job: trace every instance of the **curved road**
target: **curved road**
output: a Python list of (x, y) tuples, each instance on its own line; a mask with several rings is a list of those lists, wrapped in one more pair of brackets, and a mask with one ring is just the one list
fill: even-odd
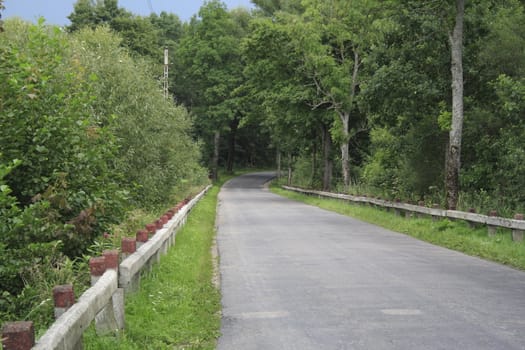
[(222, 333), (218, 346), (219, 350), (280, 349), (365, 349), (369, 350), (394, 349), (459, 349), (463, 350), (500, 349), (525, 349), (525, 273), (425, 243), (354, 219), (288, 200), (268, 192), (262, 185), (271, 178), (270, 172), (240, 176), (226, 184), (220, 193), (218, 215), (218, 239), (223, 306)]

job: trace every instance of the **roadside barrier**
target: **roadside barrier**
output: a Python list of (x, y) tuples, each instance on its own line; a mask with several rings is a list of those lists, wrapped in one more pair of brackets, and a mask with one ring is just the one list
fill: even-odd
[(452, 210), (439, 209), (438, 205), (433, 205), (432, 208), (424, 206), (424, 202), (419, 202), (418, 205), (403, 203), (399, 201), (391, 201), (363, 196), (357, 196), (312, 190), (307, 190), (299, 188), (287, 186), (281, 186), (287, 190), (310, 195), (316, 195), (322, 197), (339, 199), (353, 202), (359, 204), (363, 204), (385, 208), (387, 210), (393, 210), (396, 215), (404, 215), (407, 217), (418, 216), (416, 217), (429, 216), (434, 219), (443, 218), (448, 218), (454, 220), (460, 219), (468, 222), (472, 225), (482, 224), (487, 226), (488, 236), (494, 236), (498, 227), (512, 230), (512, 241), (519, 242), (523, 241), (525, 228), (525, 223), (523, 214), (516, 214), (513, 219), (499, 217), (496, 211), (492, 211), (487, 215), (478, 214), (472, 209), (467, 212)]
[(140, 278), (143, 272), (151, 269), (175, 242), (176, 233), (185, 223), (188, 215), (193, 207), (206, 193), (212, 187), (209, 186), (192, 199), (186, 199), (170, 210), (153, 224), (148, 224), (145, 229), (137, 232), (136, 238), (123, 238), (121, 244), (121, 251), (116, 250), (104, 251), (102, 257), (92, 257), (89, 263), (92, 286), (81, 295), (75, 303), (73, 285), (56, 286), (53, 290), (53, 297), (55, 304), (55, 316), (56, 320), (43, 336), (35, 343), (35, 335), (33, 322), (7, 322), (2, 329), (2, 340), (3, 350), (79, 350), (83, 348), (82, 337), (84, 332), (94, 320), (97, 334), (102, 335), (124, 329), (125, 324), (124, 303), (124, 295), (138, 290), (140, 286)]

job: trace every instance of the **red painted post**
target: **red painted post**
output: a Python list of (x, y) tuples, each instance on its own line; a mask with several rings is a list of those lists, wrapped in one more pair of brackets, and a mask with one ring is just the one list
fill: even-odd
[(107, 250), (103, 251), (102, 255), (105, 259), (106, 269), (109, 269), (118, 270), (119, 262), (119, 254), (118, 250)]
[(126, 259), (129, 255), (133, 254), (136, 250), (136, 239), (134, 238), (127, 237), (123, 237), (121, 243), (121, 250), (122, 254), (121, 255), (122, 260)]
[(148, 225), (147, 223), (145, 227), (146, 229), (150, 234), (154, 234), (156, 230), (156, 224), (152, 223), (149, 223)]
[[(524, 230), (514, 229), (512, 231), (512, 237), (513, 241), (518, 242), (519, 242), (523, 241), (524, 235)], [(514, 219), (517, 220), (524, 220), (524, 215), (520, 213), (514, 215)]]
[(34, 329), (33, 322), (29, 321), (24, 321), (20, 322), (9, 322), (5, 323), (2, 329), (2, 345), (4, 350), (30, 350), (35, 344), (35, 334)]
[(55, 319), (57, 319), (63, 314), (72, 306), (73, 306), (75, 302), (75, 298), (74, 294), (73, 285), (69, 284), (67, 285), (63, 285), (55, 286), (53, 289), (54, 311)]
[(155, 221), (156, 227), (157, 229), (161, 229), (164, 225), (163, 221), (160, 219), (159, 219)]
[(90, 259), (89, 263), (91, 278), (91, 283), (93, 286), (104, 273), (106, 270), (106, 262), (104, 257), (94, 257)]
[(146, 230), (138, 230), (136, 234), (136, 239), (137, 249), (141, 246), (146, 242), (147, 242), (149, 238), (148, 235), (148, 231)]

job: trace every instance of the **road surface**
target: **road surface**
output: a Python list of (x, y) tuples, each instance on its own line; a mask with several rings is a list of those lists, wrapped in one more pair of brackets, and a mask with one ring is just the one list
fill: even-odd
[(262, 186), (273, 174), (259, 173), (239, 177), (224, 185), (219, 197), (217, 241), (219, 250), (223, 312), (219, 350), (347, 349), (388, 350), (457, 349), (465, 350), (500, 349), (525, 349), (525, 273), (506, 267), (425, 243), (354, 219), (285, 199), (270, 193)]

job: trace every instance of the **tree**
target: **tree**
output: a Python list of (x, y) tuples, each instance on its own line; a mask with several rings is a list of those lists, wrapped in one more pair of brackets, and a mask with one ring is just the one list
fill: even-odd
[(304, 10), (300, 0), (254, 0), (253, 3), (257, 5), (259, 9), (263, 12), (264, 15), (268, 16), (272, 16), (281, 11), (291, 13), (302, 13)]
[(118, 146), (118, 151), (111, 164), (120, 174), (125, 174), (120, 183), (130, 191), (131, 199), (139, 206), (154, 206), (162, 204), (170, 199), (175, 186), (187, 181), (196, 182), (202, 181), (203, 170), (198, 165), (200, 158), (198, 146), (190, 137), (191, 120), (186, 110), (163, 97), (158, 81), (154, 78), (155, 72), (148, 62), (131, 56), (125, 48), (119, 47), (120, 38), (104, 27), (93, 30), (85, 28), (76, 33), (72, 42), (76, 57), (93, 76), (93, 86), (96, 96), (105, 96), (92, 102), (90, 106), (91, 112), (97, 119), (100, 124), (106, 126), (115, 136)]
[(218, 174), (221, 138), (224, 131), (229, 129), (234, 134), (239, 124), (239, 120), (242, 116), (242, 106), (238, 104), (237, 97), (234, 92), (243, 82), (243, 66), (240, 51), (240, 42), (244, 33), (242, 15), (229, 12), (224, 4), (215, 0), (207, 3), (199, 10), (199, 18), (194, 17), (188, 26), (176, 52), (175, 97), (190, 109), (195, 116), (195, 124), (198, 134), (210, 145), (209, 158), (211, 162), (212, 175), (215, 179)]
[(341, 164), (344, 186), (347, 190), (351, 183), (349, 144), (352, 138), (361, 132), (367, 130), (366, 121), (357, 109), (357, 97), (362, 80), (362, 66), (365, 61), (370, 50), (381, 38), (383, 34), (388, 28), (388, 20), (383, 19), (385, 5), (380, 2), (368, 1), (337, 1), (325, 2), (312, 0), (303, 2), (306, 7), (306, 12), (302, 15), (300, 24), (296, 26), (295, 34), (298, 47), (302, 48), (304, 62), (302, 69), (310, 78), (311, 84), (315, 87), (316, 95), (311, 102), (312, 109), (322, 108), (327, 110), (331, 110), (335, 113), (338, 133), (337, 137), (341, 152)]
[(75, 32), (86, 27), (93, 29), (99, 26), (105, 25), (119, 33), (122, 38), (122, 45), (138, 55), (151, 57), (156, 61), (160, 60), (163, 45), (159, 45), (159, 30), (151, 21), (152, 17), (143, 17), (134, 15), (130, 12), (118, 6), (118, 0), (78, 0), (74, 5), (74, 10), (68, 17), (72, 24), (67, 28), (71, 32)]
[(5, 9), (5, 6), (3, 4), (3, 0), (0, 0), (0, 33), (4, 31), (2, 18), (1, 11)]
[(451, 51), (452, 92), (452, 118), (451, 127), (449, 135), (449, 141), (446, 165), (446, 189), (447, 207), (450, 209), (456, 209), (459, 196), (459, 175), (461, 164), (460, 160), (461, 154), (462, 133), (464, 116), (463, 97), (463, 31), (465, 4), (465, 0), (456, 0), (456, 16), (454, 30), (449, 36)]

